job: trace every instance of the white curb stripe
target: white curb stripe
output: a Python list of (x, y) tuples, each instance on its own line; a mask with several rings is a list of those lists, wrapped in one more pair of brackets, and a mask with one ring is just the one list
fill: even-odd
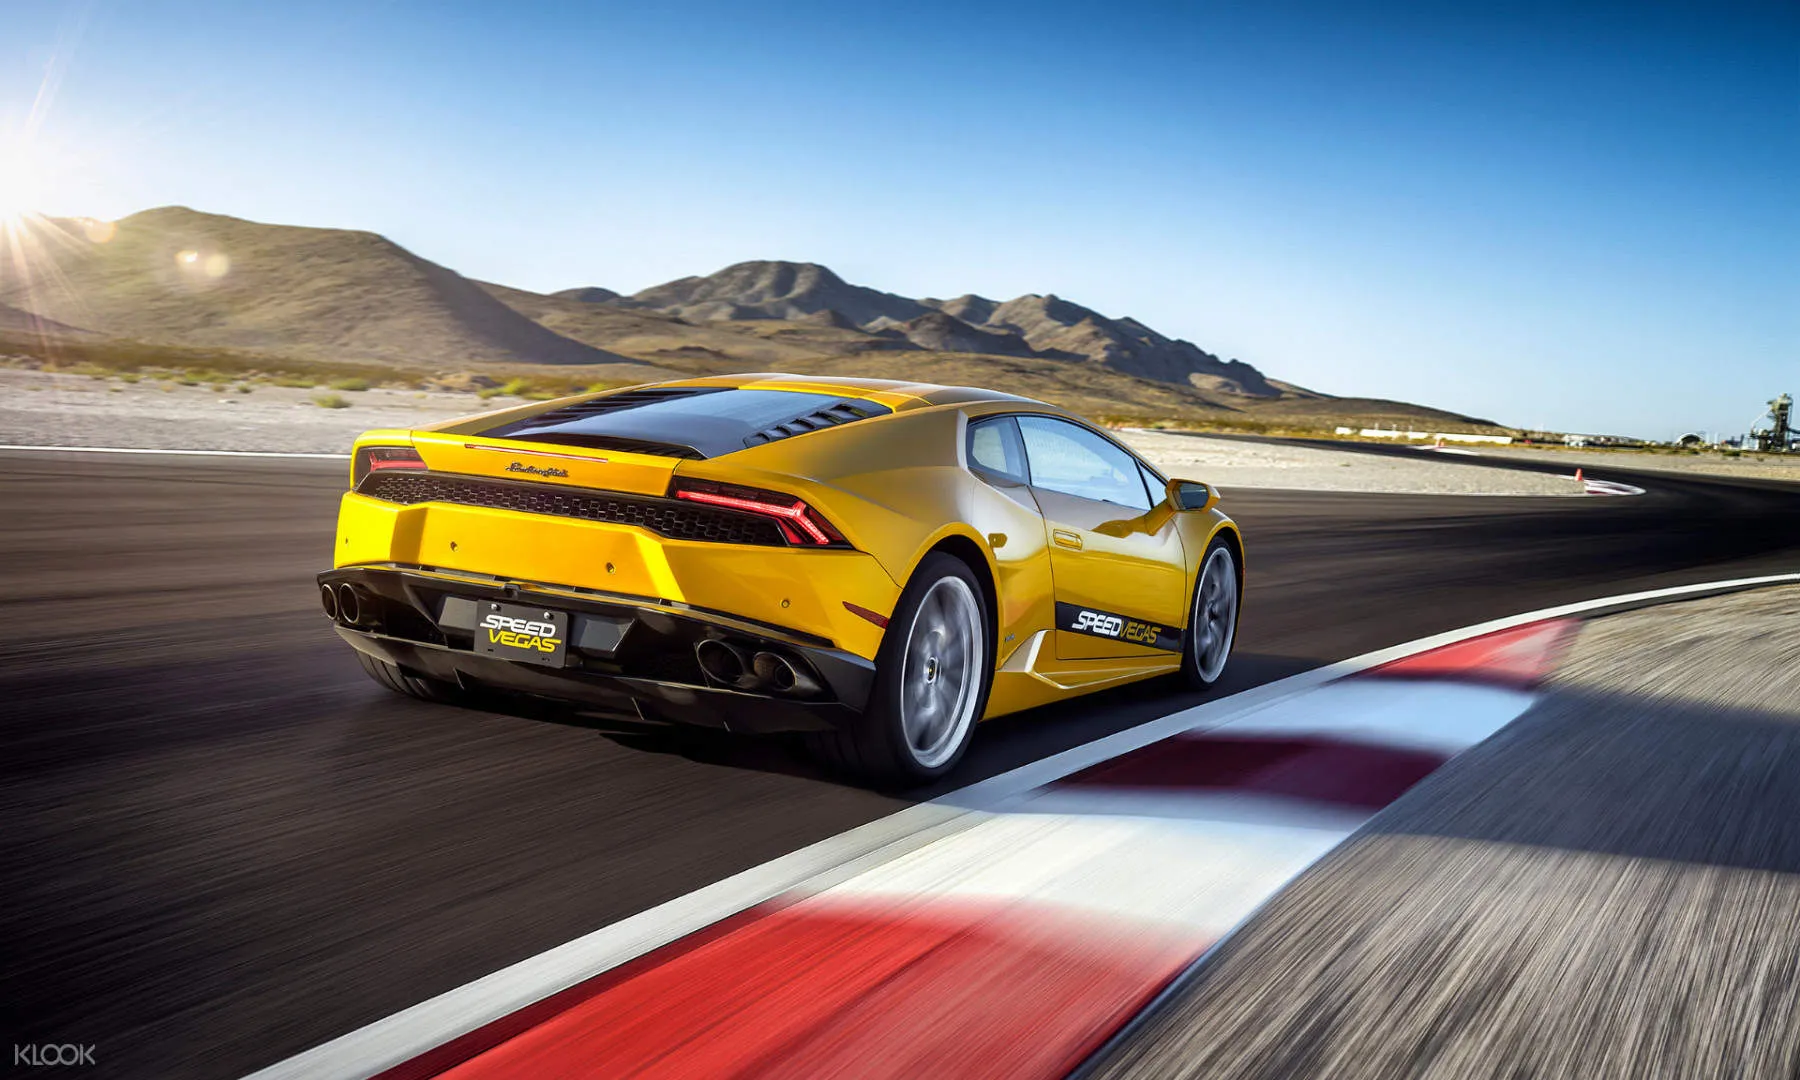
[(1017, 902), (1021, 921), (1039, 908), (1088, 913), (1194, 933), (1207, 943), (1229, 930), (1268, 896), (1345, 839), (1368, 814), (1344, 827), (1316, 829), (1260, 820), (1236, 822), (1139, 819), (1113, 815), (1091, 816), (1078, 812), (1012, 814), (990, 818), (973, 828), (939, 840), (817, 895), (817, 902), (888, 900), (896, 912), (921, 903), (975, 899)]
[(1008, 815), (1048, 815), (1143, 818), (1203, 823), (1211, 827), (1257, 827), (1349, 835), (1371, 815), (1365, 808), (1341, 807), (1301, 797), (1157, 789), (1139, 790), (1118, 787), (1053, 785), (1010, 799), (999, 812)]
[(1341, 681), (1306, 697), (1304, 713), (1295, 715), (1273, 705), (1208, 730), (1209, 734), (1231, 736), (1254, 734), (1345, 738), (1374, 745), (1455, 755), (1480, 741), (1528, 708), (1537, 695), (1517, 689), (1458, 681), (1449, 677), (1394, 680), (1377, 678)]
[(364, 1080), (565, 988), (792, 889), (821, 888), (990, 818), (956, 809), (990, 807), (1079, 770), (1188, 729), (1218, 725), (1348, 675), (1449, 644), (1538, 621), (1776, 584), (1800, 584), (1800, 572), (1663, 588), (1574, 603), (1498, 619), (1368, 653), (1181, 711), (1026, 765), (822, 841), (650, 909), (430, 999), (251, 1074), (251, 1080), (302, 1078)]
[(1590, 495), (1607, 496), (1628, 496), (1645, 495), (1645, 489), (1632, 485), (1619, 482), (1583, 478), (1583, 482), (1586, 493)]

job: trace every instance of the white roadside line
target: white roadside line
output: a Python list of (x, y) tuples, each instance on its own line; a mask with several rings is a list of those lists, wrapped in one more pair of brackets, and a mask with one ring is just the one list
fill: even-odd
[(193, 449), (165, 449), (118, 447), (72, 446), (0, 444), (0, 451), (124, 454), (129, 455), (163, 455), (241, 458), (314, 459), (347, 460), (350, 455), (334, 453), (255, 451)]
[[(1584, 485), (1586, 494), (1598, 496), (1632, 496), (1643, 495), (1647, 492), (1643, 488), (1620, 482), (1608, 481), (1582, 477), (1581, 481)], [(1571, 475), (1565, 479), (1577, 479)]]
[(1551, 607), (1457, 629), (1369, 653), (1186, 709), (1018, 768), (824, 840), (645, 911), (408, 1008), (252, 1074), (247, 1080), (363, 1080), (647, 952), (789, 891), (843, 879), (853, 862), (859, 868), (877, 864), (988, 819), (981, 811), (1074, 772), (1186, 730), (1209, 727), (1352, 674), (1431, 649), (1542, 620), (1594, 613), (1776, 584), (1800, 584), (1800, 572), (1655, 589)]

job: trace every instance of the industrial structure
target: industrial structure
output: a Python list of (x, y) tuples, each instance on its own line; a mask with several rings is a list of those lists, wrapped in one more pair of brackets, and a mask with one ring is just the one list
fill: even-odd
[(1793, 398), (1788, 394), (1784, 393), (1768, 403), (1769, 411), (1752, 428), (1746, 440), (1746, 449), (1752, 448), (1764, 452), (1786, 452), (1800, 449), (1800, 431), (1793, 428)]

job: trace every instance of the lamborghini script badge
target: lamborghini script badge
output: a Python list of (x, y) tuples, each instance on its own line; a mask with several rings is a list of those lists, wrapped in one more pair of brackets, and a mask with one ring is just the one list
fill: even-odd
[(547, 477), (556, 477), (565, 478), (569, 475), (566, 470), (558, 467), (552, 467), (529, 465), (519, 461), (512, 461), (505, 470), (514, 473), (524, 473)]

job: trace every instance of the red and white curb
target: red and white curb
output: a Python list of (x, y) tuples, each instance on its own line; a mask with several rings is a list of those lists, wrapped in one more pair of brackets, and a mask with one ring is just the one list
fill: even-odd
[(1023, 767), (823, 842), (633, 917), (263, 1070), (256, 1077), (492, 1077), (790, 1075), (1046, 1077), (1067, 1074), (1122, 1027), (1173, 979), (1284, 885), (1441, 764), (1522, 715), (1581, 614), (1800, 579), (1792, 574), (1666, 589), (1549, 609), (1383, 650), (1184, 711)]

